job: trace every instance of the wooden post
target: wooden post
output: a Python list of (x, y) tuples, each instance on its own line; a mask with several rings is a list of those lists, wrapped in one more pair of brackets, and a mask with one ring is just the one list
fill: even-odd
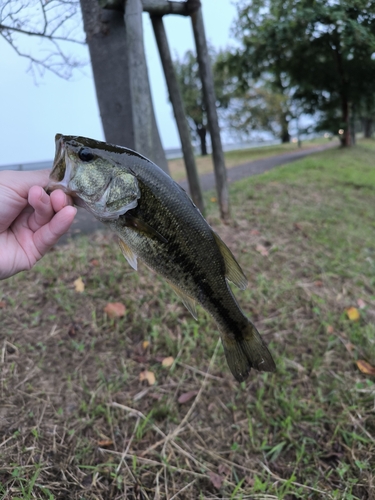
[[(200, 74), (202, 82), (204, 98), (207, 110), (207, 116), (212, 145), (212, 152), (218, 197), (221, 216), (224, 220), (229, 219), (230, 215), (227, 178), (224, 157), (221, 140), (216, 107), (216, 100), (211, 65), (208, 53), (201, 6), (191, 16), (199, 66)], [(191, 1), (187, 0), (187, 4)]]
[(134, 129), (134, 146), (137, 151), (154, 161), (160, 167), (168, 173), (168, 165), (158, 132), (152, 101), (143, 41), (142, 11), (143, 9), (141, 0), (126, 0), (124, 17), (126, 34), (128, 64), (130, 84), (130, 90), (132, 101), (131, 111)]
[(194, 154), (192, 146), (188, 124), (186, 118), (183, 102), (175, 73), (163, 21), (161, 16), (151, 16), (152, 23), (167, 84), (169, 95), (172, 105), (180, 137), (189, 185), (190, 193), (193, 200), (202, 213), (204, 213), (204, 203), (198, 176)]

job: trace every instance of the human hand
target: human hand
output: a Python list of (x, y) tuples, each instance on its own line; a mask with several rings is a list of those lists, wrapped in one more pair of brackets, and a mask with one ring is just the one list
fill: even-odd
[(31, 269), (35, 264), (58, 240), (69, 228), (72, 223), (77, 210), (73, 205), (72, 199), (60, 190), (53, 191), (50, 196), (42, 188), (47, 185), (49, 177), (49, 170), (40, 170), (28, 172), (4, 171), (0, 173), (0, 279), (5, 279), (21, 271)]

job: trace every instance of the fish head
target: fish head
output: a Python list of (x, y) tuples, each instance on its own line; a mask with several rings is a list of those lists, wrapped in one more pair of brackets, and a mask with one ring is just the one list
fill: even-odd
[(120, 160), (126, 149), (113, 147), (105, 143), (86, 138), (56, 134), (56, 145), (55, 157), (47, 189), (47, 193), (59, 188), (72, 197), (75, 204), (85, 208), (101, 219), (116, 219), (131, 209), (137, 206), (140, 193), (137, 179), (130, 169), (126, 168), (124, 162)]

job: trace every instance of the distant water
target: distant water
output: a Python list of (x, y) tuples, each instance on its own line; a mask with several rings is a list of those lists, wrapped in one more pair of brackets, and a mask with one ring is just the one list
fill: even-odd
[[(46, 161), (5, 165), (0, 166), (0, 170), (10, 170), (27, 171), (34, 170), (51, 168), (53, 161)], [(279, 144), (281, 142), (278, 140), (266, 140), (264, 141), (248, 142), (224, 144), (223, 147), (224, 151), (238, 150)], [(165, 150), (166, 158), (168, 159), (182, 158), (183, 156), (181, 148), (171, 148)], [(211, 144), (207, 143), (207, 148), (209, 155), (211, 152)], [(194, 148), (196, 156), (200, 154), (200, 148)]]

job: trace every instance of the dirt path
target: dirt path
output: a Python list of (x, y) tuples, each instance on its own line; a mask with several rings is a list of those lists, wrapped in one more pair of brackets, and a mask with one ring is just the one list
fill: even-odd
[[(229, 184), (247, 177), (263, 173), (275, 167), (295, 161), (299, 159), (318, 152), (337, 147), (337, 141), (327, 144), (300, 151), (290, 152), (245, 163), (228, 169), (227, 173)], [(96, 230), (102, 228), (102, 224), (84, 209), (78, 208), (78, 212), (72, 227), (68, 233), (60, 239), (60, 243), (62, 243), (71, 237), (81, 234), (86, 234)], [(213, 172), (200, 176), (202, 190), (207, 191), (215, 188), (215, 180)], [(187, 181), (183, 180), (178, 183), (187, 191), (189, 191)]]

